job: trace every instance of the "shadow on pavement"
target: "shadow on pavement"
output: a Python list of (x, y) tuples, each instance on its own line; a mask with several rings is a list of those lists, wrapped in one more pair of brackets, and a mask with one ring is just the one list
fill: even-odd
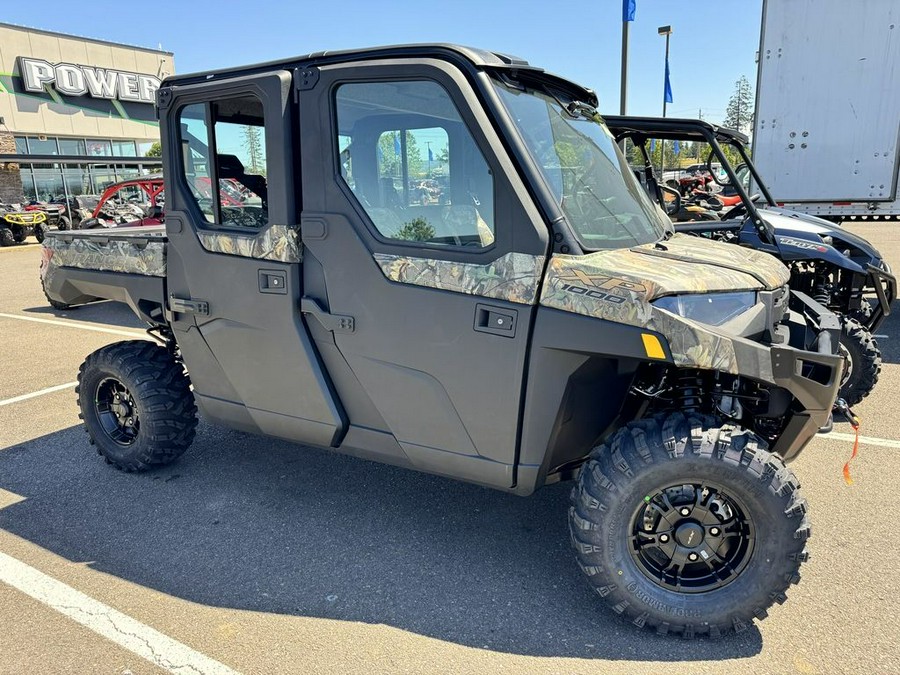
[(759, 654), (763, 641), (757, 628), (719, 640), (686, 641), (640, 631), (617, 618), (588, 588), (570, 550), (566, 526), (568, 484), (550, 486), (525, 499), (478, 487), (202, 424), (193, 447), (179, 463), (145, 475), (122, 474), (105, 465), (76, 426), (0, 452), (0, 486), (26, 499), (0, 511), (0, 527), (64, 557), (144, 586), (197, 603), (246, 610), (383, 624), (458, 644), (516, 654), (643, 661), (722, 660)]
[(887, 336), (880, 338), (875, 338), (882, 353), (882, 357), (883, 363), (895, 364), (900, 362), (900, 303), (894, 303), (893, 308), (893, 313), (886, 318), (882, 324), (875, 332), (876, 335)]
[(108, 301), (101, 301), (64, 310), (55, 309), (49, 305), (36, 307), (26, 308), (22, 311), (27, 314), (45, 318), (60, 318), (72, 321), (104, 324), (108, 324), (112, 326), (142, 330), (148, 327), (141, 322), (130, 308), (124, 303)]

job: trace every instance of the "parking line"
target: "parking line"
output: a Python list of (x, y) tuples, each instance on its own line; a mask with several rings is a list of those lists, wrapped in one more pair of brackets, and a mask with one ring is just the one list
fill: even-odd
[(117, 330), (100, 326), (88, 325), (73, 321), (67, 321), (46, 319), (6, 313), (0, 313), (0, 317), (5, 318), (21, 320), (80, 329), (85, 330), (123, 336), (141, 338), (147, 338), (146, 334), (133, 331)]
[(47, 394), (49, 394), (76, 386), (78, 382), (71, 382), (65, 384), (49, 387), (38, 391), (3, 400), (0, 400), (0, 407), (16, 403)]
[[(891, 439), (887, 439), (875, 437), (859, 436), (859, 440), (861, 444), (865, 444), (891, 448), (900, 448), (900, 441)], [(854, 442), (856, 435), (831, 431), (833, 432), (821, 435), (822, 438)]]
[(181, 674), (224, 675), (238, 675), (236, 671), (221, 663), (204, 655), (123, 613), (118, 611), (10, 556), (0, 552), (0, 580), (152, 663), (173, 673)]

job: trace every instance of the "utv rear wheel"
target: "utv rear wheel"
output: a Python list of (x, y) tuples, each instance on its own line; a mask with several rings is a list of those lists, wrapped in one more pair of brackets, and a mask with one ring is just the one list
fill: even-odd
[(592, 452), (571, 495), (570, 530), (578, 562), (594, 590), (618, 613), (636, 625), (690, 637), (738, 632), (750, 627), (754, 618), (763, 619), (773, 602), (784, 602), (788, 587), (799, 580), (799, 565), (808, 558), (804, 545), (809, 535), (806, 501), (799, 492), (796, 478), (779, 457), (763, 449), (764, 443), (753, 434), (710, 417), (674, 414), (632, 422)]
[(80, 368), (76, 390), (82, 418), (91, 441), (108, 463), (123, 471), (144, 471), (154, 466), (171, 463), (185, 452), (193, 440), (197, 423), (197, 409), (183, 368), (163, 347), (147, 341), (128, 341), (109, 345), (90, 354)]
[(67, 310), (73, 308), (73, 306), (65, 303), (54, 300), (48, 294), (44, 285), (43, 279), (41, 279), (42, 290), (48, 303), (55, 309), (60, 310)]
[(871, 393), (879, 378), (882, 361), (881, 353), (873, 336), (858, 320), (847, 317), (841, 317), (842, 329), (839, 342), (839, 350), (845, 361), (839, 396), (852, 406), (859, 403)]

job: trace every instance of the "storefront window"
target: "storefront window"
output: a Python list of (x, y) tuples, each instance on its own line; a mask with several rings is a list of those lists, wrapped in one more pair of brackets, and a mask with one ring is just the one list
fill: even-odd
[(37, 137), (28, 137), (28, 146), (30, 154), (45, 155), (55, 155), (59, 154), (56, 138), (46, 138), (42, 140)]
[(34, 169), (34, 175), (37, 197), (38, 201), (49, 201), (60, 196), (64, 196), (65, 192), (60, 168), (58, 164), (37, 164)]
[(113, 167), (108, 165), (91, 165), (91, 174), (93, 179), (94, 193), (100, 194), (110, 185), (117, 182), (116, 175)]
[(154, 144), (154, 141), (137, 141), (137, 156), (146, 157), (148, 153)]
[(112, 155), (112, 150), (110, 141), (106, 140), (91, 139), (87, 139), (86, 144), (86, 154), (90, 156), (108, 156)]
[(60, 153), (63, 155), (78, 156), (82, 156), (86, 154), (84, 139), (64, 139), (60, 138), (59, 143)]
[(94, 194), (89, 172), (86, 167), (79, 165), (77, 166), (70, 166), (63, 169), (63, 175), (67, 192), (71, 196), (85, 194)]
[(23, 155), (28, 153), (26, 141), (25, 137), (15, 137), (16, 154)]
[(21, 180), (23, 187), (23, 193), (25, 201), (30, 201), (36, 199), (36, 194), (31, 167), (24, 167), (20, 169)]
[(113, 156), (133, 157), (136, 156), (135, 141), (114, 141), (112, 143)]

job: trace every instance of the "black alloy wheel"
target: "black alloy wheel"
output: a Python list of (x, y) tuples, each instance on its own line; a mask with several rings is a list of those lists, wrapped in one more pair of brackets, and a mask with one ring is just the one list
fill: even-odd
[(126, 386), (116, 378), (110, 377), (101, 381), (98, 386), (95, 397), (95, 409), (101, 427), (110, 440), (122, 446), (128, 446), (134, 443), (139, 433), (140, 421), (137, 406), (133, 397)]
[(699, 593), (719, 588), (733, 581), (745, 568), (753, 553), (755, 534), (753, 521), (735, 497), (729, 496), (720, 486), (708, 482), (684, 485), (672, 485), (644, 498), (644, 502), (637, 510), (632, 520), (631, 554), (641, 571), (650, 579), (664, 588), (684, 593)]

